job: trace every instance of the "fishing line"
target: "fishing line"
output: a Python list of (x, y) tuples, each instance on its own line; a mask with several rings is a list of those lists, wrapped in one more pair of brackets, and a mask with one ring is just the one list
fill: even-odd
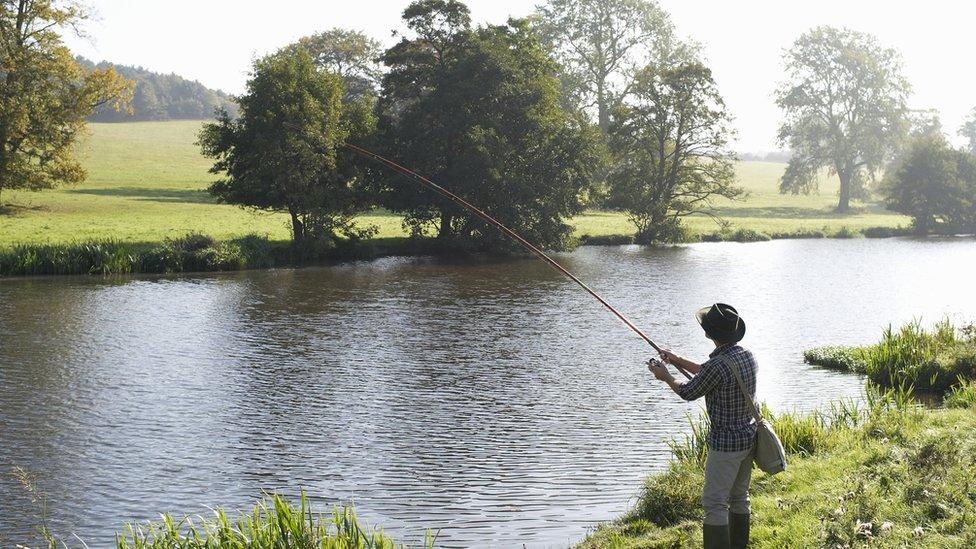
[[(387, 166), (460, 205), (470, 211), (483, 220), (496, 227), (508, 236), (512, 238), (536, 256), (573, 281), (597, 300), (643, 340), (660, 353), (661, 348), (624, 315), (611, 305), (601, 296), (568, 270), (520, 235), (477, 207), (462, 198), (421, 175), (384, 157), (365, 149), (345, 142), (345, 147), (363, 156)], [(674, 365), (686, 378), (690, 379), (691, 375), (681, 367)]]

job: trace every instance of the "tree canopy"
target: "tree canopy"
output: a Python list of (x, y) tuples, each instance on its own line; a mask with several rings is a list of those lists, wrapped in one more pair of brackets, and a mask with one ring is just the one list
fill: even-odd
[(106, 104), (117, 110), (129, 109), (131, 85), (111, 68), (83, 71), (63, 43), (58, 30), (71, 29), (87, 17), (85, 11), (76, 3), (51, 0), (16, 1), (0, 0), (0, 193), (5, 187), (38, 190), (83, 180), (86, 174), (72, 153), (76, 137), (84, 130), (85, 120), (96, 108)]
[(353, 99), (365, 96), (376, 96), (381, 76), (381, 70), (379, 59), (382, 54), (382, 49), (379, 42), (359, 31), (336, 28), (303, 37), (290, 47), (303, 48), (312, 58), (318, 68), (339, 75), (344, 81), (347, 96)]
[(850, 200), (865, 195), (867, 181), (880, 171), (902, 142), (906, 131), (907, 99), (910, 87), (901, 70), (901, 57), (895, 50), (883, 47), (874, 36), (861, 32), (824, 26), (815, 28), (802, 35), (785, 55), (786, 79), (776, 93), (776, 103), (785, 113), (778, 135), (781, 145), (790, 148), (793, 154), (781, 183), (781, 192), (806, 193), (817, 190), (818, 172), (825, 168), (840, 179), (838, 212), (850, 211)]
[(976, 108), (974, 108), (969, 117), (960, 129), (959, 134), (967, 140), (968, 149), (972, 154), (976, 155)]
[(117, 110), (108, 105), (98, 107), (88, 120), (95, 122), (113, 122), (187, 119), (192, 120), (214, 119), (217, 108), (225, 109), (234, 118), (237, 114), (237, 107), (230, 96), (218, 90), (212, 90), (198, 82), (188, 80), (175, 74), (162, 74), (149, 71), (143, 68), (116, 64), (103, 61), (96, 64), (82, 57), (76, 57), (76, 61), (87, 71), (98, 70), (113, 70), (127, 80), (134, 82), (133, 98), (130, 110)]
[(889, 171), (882, 186), (886, 206), (893, 211), (912, 216), (915, 229), (922, 234), (934, 232), (943, 233), (976, 231), (976, 156), (965, 151), (953, 149), (942, 135), (929, 135), (916, 136)]
[(624, 208), (637, 229), (637, 242), (681, 240), (680, 221), (682, 217), (699, 212), (707, 212), (715, 197), (734, 199), (744, 193), (735, 184), (735, 156), (728, 146), (734, 133), (729, 115), (709, 69), (696, 59), (688, 58), (679, 64), (651, 64), (638, 75), (633, 88), (633, 98), (615, 111), (610, 143), (614, 159), (610, 179), (614, 202)]
[(669, 17), (654, 0), (550, 0), (538, 8), (537, 20), (545, 39), (561, 62), (565, 91), (574, 103), (590, 112), (595, 111), (597, 122), (604, 136), (610, 131), (610, 115), (634, 90), (639, 73), (648, 63), (660, 57), (663, 52), (674, 52), (674, 30)]
[(340, 76), (319, 69), (305, 50), (286, 49), (256, 61), (245, 94), (239, 98), (240, 116), (235, 121), (225, 112), (220, 113), (217, 121), (204, 126), (199, 141), (204, 154), (216, 160), (210, 172), (225, 176), (210, 186), (210, 192), (223, 202), (259, 209), (287, 212), (290, 216), (294, 242), (301, 245), (310, 241), (331, 241), (334, 236), (361, 236), (351, 219), (362, 207), (356, 159), (341, 149), (344, 142), (370, 133), (374, 123), (369, 100), (350, 103), (343, 100), (343, 82)]
[[(382, 57), (389, 70), (384, 79), (380, 103), (382, 140), (387, 151), (479, 206), (540, 246), (562, 247), (571, 230), (563, 219), (582, 210), (581, 198), (598, 160), (596, 135), (587, 128), (581, 127), (559, 105), (558, 65), (548, 55), (534, 29), (524, 21), (512, 21), (507, 25), (471, 29), (467, 7), (453, 0), (419, 0), (404, 10), (404, 19), (415, 36), (403, 39)], [(508, 248), (509, 241), (451, 202), (396, 179), (385, 180), (387, 206), (405, 214), (407, 224), (416, 234), (433, 227), (442, 240), (483, 248)]]

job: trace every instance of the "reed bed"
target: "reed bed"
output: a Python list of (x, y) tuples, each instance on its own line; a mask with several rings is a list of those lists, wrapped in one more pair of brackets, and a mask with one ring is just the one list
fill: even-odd
[(809, 350), (803, 354), (807, 363), (866, 375), (870, 381), (884, 387), (908, 386), (917, 391), (945, 393), (964, 380), (976, 379), (976, 339), (972, 326), (957, 327), (950, 320), (942, 320), (929, 330), (925, 329), (920, 321), (916, 320), (896, 330), (889, 327), (884, 331), (880, 343), (864, 347), (822, 347)]
[[(117, 536), (117, 549), (399, 549), (407, 547), (398, 543), (379, 529), (369, 528), (360, 522), (351, 508), (335, 508), (330, 515), (315, 514), (312, 510), (306, 494), (302, 494), (296, 505), (276, 494), (258, 504), (251, 513), (232, 520), (225, 511), (218, 509), (211, 518), (199, 517), (195, 520), (189, 517), (177, 519), (165, 514), (160, 521), (138, 525), (127, 525), (124, 533)], [(428, 531), (423, 547), (433, 547), (435, 537)]]

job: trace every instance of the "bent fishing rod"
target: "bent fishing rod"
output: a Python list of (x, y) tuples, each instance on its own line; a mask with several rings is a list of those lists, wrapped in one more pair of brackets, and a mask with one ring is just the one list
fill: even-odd
[[(632, 322), (580, 279), (537, 247), (528, 241), (520, 235), (485, 212), (464, 199), (425, 177), (393, 161), (361, 147), (348, 143), (344, 143), (346, 148), (360, 155), (384, 165), (458, 204), (486, 222), (494, 226), (523, 246), (533, 254), (570, 279), (597, 300), (636, 334), (657, 351), (661, 351), (660, 347)], [(672, 365), (687, 378), (691, 378), (690, 374), (680, 366)]]

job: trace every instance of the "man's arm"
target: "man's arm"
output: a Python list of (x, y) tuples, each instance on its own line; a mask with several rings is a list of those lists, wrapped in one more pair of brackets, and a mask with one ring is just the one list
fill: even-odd
[(660, 350), (661, 359), (666, 363), (674, 365), (687, 371), (692, 374), (696, 374), (701, 370), (701, 365), (679, 356), (667, 349)]
[(699, 369), (699, 373), (689, 381), (685, 383), (677, 382), (664, 364), (654, 358), (648, 361), (648, 368), (658, 380), (664, 381), (679, 396), (685, 400), (695, 400), (714, 390), (720, 382), (720, 372), (713, 366)]

